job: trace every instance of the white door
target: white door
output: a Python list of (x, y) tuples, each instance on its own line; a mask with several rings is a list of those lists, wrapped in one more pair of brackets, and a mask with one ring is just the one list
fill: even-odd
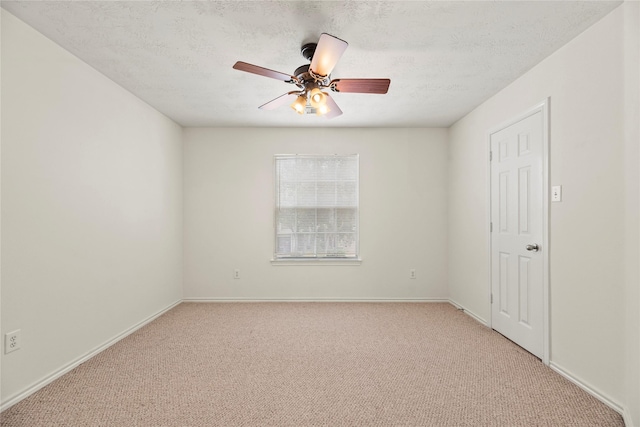
[(491, 157), (491, 272), (492, 328), (538, 357), (543, 358), (544, 278), (543, 252), (547, 250), (543, 245), (543, 183), (543, 112), (539, 110), (530, 115), (490, 135)]

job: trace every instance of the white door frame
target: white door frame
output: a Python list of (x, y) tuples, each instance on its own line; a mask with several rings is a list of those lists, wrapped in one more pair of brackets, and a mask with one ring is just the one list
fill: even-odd
[(487, 234), (488, 256), (489, 275), (487, 287), (488, 291), (488, 305), (490, 314), (486, 325), (492, 328), (492, 309), (491, 305), (492, 277), (491, 265), (492, 258), (490, 221), (491, 223), (491, 161), (490, 157), (491, 145), (491, 135), (512, 125), (538, 112), (542, 112), (543, 127), (542, 156), (543, 189), (542, 194), (543, 199), (542, 242), (543, 282), (543, 350), (542, 362), (548, 366), (550, 362), (550, 316), (549, 254), (549, 219), (550, 215), (549, 202), (550, 193), (549, 184), (549, 111), (550, 97), (546, 99), (522, 113), (497, 126), (490, 129), (487, 133), (486, 141), (487, 147), (487, 193), (488, 197), (487, 208)]

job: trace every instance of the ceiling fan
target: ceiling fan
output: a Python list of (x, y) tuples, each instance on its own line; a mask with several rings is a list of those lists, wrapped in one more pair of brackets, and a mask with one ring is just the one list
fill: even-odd
[(331, 80), (330, 74), (347, 47), (348, 43), (331, 35), (324, 33), (320, 37), (318, 43), (306, 43), (301, 48), (301, 55), (311, 63), (298, 67), (292, 75), (239, 61), (234, 64), (234, 69), (272, 78), (296, 85), (299, 89), (287, 93), (264, 104), (258, 108), (265, 110), (272, 110), (286, 104), (290, 104), (291, 108), (300, 114), (314, 114), (328, 118), (339, 116), (342, 112), (332, 97), (324, 91), (329, 89), (334, 92), (355, 93), (386, 94), (390, 84), (390, 79), (337, 79)]

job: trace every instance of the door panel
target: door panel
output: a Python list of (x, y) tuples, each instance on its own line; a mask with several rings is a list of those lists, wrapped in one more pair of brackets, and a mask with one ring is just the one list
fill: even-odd
[[(543, 267), (542, 249), (543, 225), (543, 118), (541, 110), (491, 135), (491, 150), (493, 154), (491, 164), (491, 220), (494, 225), (491, 238), (492, 304), (492, 327), (538, 357), (543, 357)], [(528, 250), (526, 246), (538, 244), (539, 251)]]
[(510, 254), (500, 252), (500, 267), (499, 272), (500, 276), (499, 278), (500, 288), (499, 299), (498, 303), (500, 307), (500, 314), (509, 317), (509, 290), (508, 286), (509, 282), (509, 260)]
[(519, 204), (518, 209), (519, 218), (518, 225), (518, 231), (520, 235), (528, 235), (530, 231), (529, 217), (530, 213), (530, 174), (531, 168), (529, 167), (519, 168), (519, 177), (518, 182), (519, 186), (518, 203)]
[(519, 299), (520, 305), (519, 309), (520, 323), (530, 327), (529, 322), (530, 284), (530, 269), (529, 269), (531, 258), (522, 256), (519, 256)]

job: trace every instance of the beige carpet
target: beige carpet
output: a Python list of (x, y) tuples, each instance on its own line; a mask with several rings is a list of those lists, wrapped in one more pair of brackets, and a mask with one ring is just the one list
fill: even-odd
[(2, 426), (443, 426), (623, 426), (621, 416), (549, 369), (524, 350), (447, 304), (378, 303), (240, 303), (204, 304), (184, 303), (0, 415)]

